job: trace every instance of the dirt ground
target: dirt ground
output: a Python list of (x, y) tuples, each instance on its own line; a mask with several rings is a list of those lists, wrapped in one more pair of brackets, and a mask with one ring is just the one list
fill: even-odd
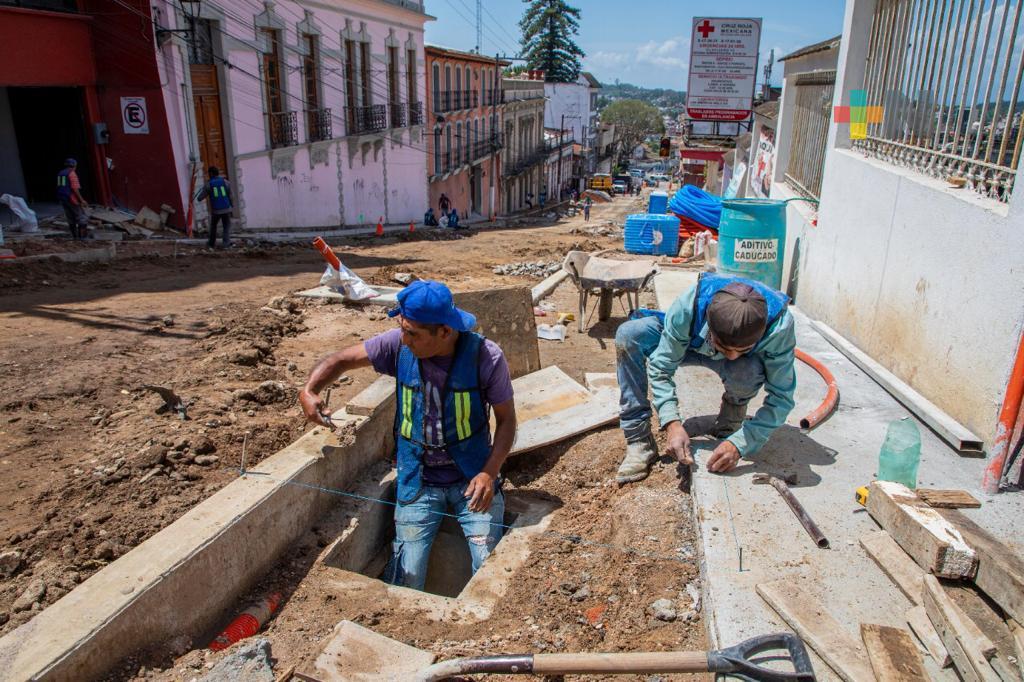
[[(298, 437), (305, 428), (294, 396), (319, 356), (392, 327), (379, 306), (359, 308), (306, 301), (288, 295), (317, 284), (323, 266), (318, 253), (303, 246), (262, 247), (217, 254), (147, 243), (129, 245), (113, 263), (76, 265), (47, 261), (0, 266), (0, 558), (0, 635), (27, 621), (99, 569), (158, 531), (237, 476), (244, 441), (247, 461), (254, 464)], [(506, 466), (509, 488), (547, 495), (560, 503), (548, 534), (535, 539), (527, 564), (514, 576), (511, 594), (486, 623), (471, 625), (423, 623), (367, 605), (338, 602), (317, 578), (320, 539), (311, 529), (250, 597), (281, 589), (287, 600), (266, 629), (278, 669), (310, 663), (335, 624), (345, 617), (446, 658), (460, 655), (546, 651), (701, 649), (705, 643), (704, 625), (690, 595), (700, 586), (685, 482), (672, 464), (663, 460), (646, 481), (619, 489), (610, 480), (625, 445), (618, 430), (610, 427), (516, 458)], [(538, 278), (495, 275), (496, 264), (559, 262), (568, 249), (594, 250), (621, 247), (621, 232), (601, 227), (640, 209), (639, 199), (619, 198), (611, 205), (597, 206), (585, 230), (580, 216), (540, 226), (332, 242), (344, 263), (371, 282), (385, 283), (395, 271), (441, 279), (458, 291), (509, 284), (535, 285)], [(540, 341), (542, 364), (556, 364), (582, 383), (584, 372), (614, 371), (614, 332), (625, 312), (617, 302), (611, 319), (578, 334), (572, 324), (566, 343)], [(115, 679), (193, 679), (221, 657), (187, 641), (137, 656), (118, 669)], [(332, 404), (341, 404), (374, 380), (370, 369), (343, 378), (332, 394)], [(660, 597), (670, 599), (680, 615), (672, 623), (651, 617), (648, 606)], [(185, 402), (188, 419), (182, 420), (149, 385), (171, 388)], [(549, 299), (559, 311), (575, 311), (576, 291), (566, 283)]]

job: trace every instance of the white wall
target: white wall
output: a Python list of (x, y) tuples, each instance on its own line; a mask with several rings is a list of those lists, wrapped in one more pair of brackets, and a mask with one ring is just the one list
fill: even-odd
[[(944, 182), (873, 159), (848, 148), (847, 128), (832, 124), (817, 227), (803, 228), (796, 302), (810, 316), (824, 321), (990, 444), (1024, 318), (1024, 190), (1017, 189), (1008, 206), (977, 196), (967, 189), (952, 189)], [(861, 0), (848, 2), (837, 84), (837, 101), (849, 101), (838, 94), (861, 86), (865, 48), (872, 4)]]
[(573, 141), (582, 144), (588, 143), (583, 134), (583, 127), (591, 127), (590, 89), (585, 79), (580, 83), (545, 83), (544, 89), (547, 100), (545, 108), (544, 127), (557, 130), (561, 127), (563, 114), (565, 118), (565, 128), (568, 132), (571, 128)]

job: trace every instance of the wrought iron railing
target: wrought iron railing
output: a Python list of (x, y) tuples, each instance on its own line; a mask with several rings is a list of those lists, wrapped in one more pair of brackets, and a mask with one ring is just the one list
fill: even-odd
[(420, 125), (424, 124), (423, 103), (421, 102), (413, 102), (408, 104), (409, 124), (411, 126)]
[(507, 103), (518, 101), (522, 101), (540, 99), (544, 98), (544, 88), (536, 88), (534, 89), (505, 89), (501, 91), (502, 102)]
[[(1021, 91), (1024, 69), (1019, 55), (1024, 38), (1020, 4), (1011, 12), (1011, 3), (977, 3), (973, 0), (880, 0), (875, 4), (863, 89), (851, 105), (851, 146), (894, 165), (911, 168), (935, 177), (960, 179), (973, 191), (1005, 203), (1013, 190), (1024, 134)], [(863, 114), (854, 119), (859, 105)]]
[(822, 71), (800, 74), (795, 79), (794, 113), (789, 148), (789, 155), (785, 177), (788, 184), (805, 196), (817, 199), (820, 195), (829, 128), (832, 117), (834, 87), (836, 71)]
[(402, 128), (406, 126), (407, 116), (407, 110), (405, 105), (400, 102), (394, 102), (389, 105), (390, 125), (393, 128)]
[(349, 136), (380, 131), (387, 128), (387, 107), (383, 104), (358, 107), (346, 107), (346, 121)]
[(290, 146), (294, 146), (298, 144), (298, 136), (297, 113), (293, 111), (286, 112), (275, 112), (267, 114), (270, 137), (270, 143), (272, 148), (277, 148)]
[(506, 178), (515, 177), (527, 171), (531, 168), (544, 162), (547, 158), (551, 150), (544, 143), (536, 147), (532, 150), (516, 159), (512, 159), (506, 162), (503, 173)]
[(306, 110), (307, 128), (307, 138), (309, 142), (324, 141), (332, 138), (332, 117), (330, 108), (321, 108), (323, 109)]

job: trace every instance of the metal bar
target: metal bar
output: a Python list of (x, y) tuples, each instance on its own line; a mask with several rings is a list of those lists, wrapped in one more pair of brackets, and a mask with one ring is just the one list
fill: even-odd
[[(946, 17), (947, 2), (943, 2), (942, 9), (938, 24), (938, 30), (934, 39), (935, 51), (929, 72), (926, 90), (931, 95), (931, 102), (926, 117), (927, 126), (934, 126), (937, 130), (937, 107), (941, 106), (936, 91), (939, 86), (935, 81), (937, 62), (940, 77), (946, 54), (946, 40), (948, 36), (949, 26), (952, 20), (952, 8), (950, 7), (949, 17), (946, 21), (945, 33), (942, 27), (943, 21)], [(929, 148), (933, 146), (930, 141), (931, 134), (922, 146)]]
[[(1024, 52), (1022, 52), (1018, 65), (1018, 69), (1015, 77), (1013, 93), (1009, 101), (1009, 109), (1003, 134), (999, 152), (996, 162), (1001, 164), (1006, 152), (1007, 144), (1011, 136), (1013, 118), (1020, 90), (1022, 79), (1024, 76)], [(1018, 122), (1019, 129), (1024, 131), (1024, 118)], [(1021, 5), (1024, 4), (1024, 0), (1018, 0), (1018, 17), (1021, 10)], [(1008, 54), (1013, 55), (1013, 42), (1008, 50)], [(1016, 157), (1010, 167), (1016, 170)], [(1016, 31), (1013, 39), (1016, 40)]]
[(904, 71), (901, 75), (901, 80), (897, 85), (897, 91), (900, 96), (895, 119), (900, 128), (900, 135), (901, 141), (905, 142), (908, 133), (906, 122), (910, 110), (912, 106), (912, 95), (914, 76), (919, 59), (920, 51), (916, 48), (919, 43), (918, 37), (925, 14), (925, 6), (923, 2), (917, 1), (918, 10), (916, 15), (908, 26), (907, 37), (912, 48), (905, 64)]
[[(889, 2), (886, 7), (888, 19), (885, 23), (884, 33), (885, 37), (882, 48), (883, 59), (874, 87), (869, 93), (869, 101), (879, 105), (884, 102), (884, 96), (889, 78), (889, 72), (893, 56), (893, 42), (895, 38), (893, 27), (897, 17), (899, 4), (895, 2)], [(874, 123), (868, 122), (868, 132), (878, 133), (884, 121), (879, 121)]]
[[(985, 57), (991, 37), (992, 27), (994, 23), (995, 11), (995, 3), (999, 0), (993, 0), (988, 22), (978, 64), (977, 78), (975, 80), (974, 87), (969, 108), (964, 140), (964, 150), (963, 155), (967, 156), (966, 148), (970, 145), (971, 131), (974, 120), (974, 110), (978, 97), (984, 69)], [(982, 125), (979, 126), (978, 136), (982, 131)]]
[[(952, 44), (948, 66), (938, 101), (943, 112), (942, 119), (936, 126), (935, 137), (933, 143), (933, 148), (940, 149), (940, 133), (942, 137), (942, 144), (944, 144), (949, 121), (952, 109), (952, 99), (955, 95), (955, 86), (951, 91), (949, 87), (953, 72), (954, 58), (956, 54), (956, 44)], [(960, 0), (958, 4), (958, 10), (955, 25), (959, 31), (963, 14), (964, 2)], [(952, 25), (947, 31), (947, 41), (952, 34), (951, 30)], [(959, 70), (956, 77), (959, 78)], [(961, 61), (963, 56), (961, 52)], [(950, 16), (952, 22), (952, 14)]]
[(898, 3), (897, 37), (894, 41), (893, 54), (895, 61), (892, 71), (884, 86), (883, 93), (885, 97), (884, 105), (888, 114), (883, 122), (882, 129), (883, 134), (887, 136), (893, 135), (893, 127), (899, 124), (899, 109), (902, 99), (900, 87), (908, 59), (908, 49), (907, 45), (914, 4), (909, 1)]
[[(1018, 0), (1013, 22), (1013, 27), (1010, 32), (1005, 61), (996, 94), (996, 98), (992, 118), (992, 125), (985, 154), (983, 160), (988, 161), (993, 148), (1000, 107), (1008, 78), (1021, 12), (1022, 1)], [(1007, 113), (1007, 120), (1012, 119), (1015, 107), (1011, 100)], [(1009, 9), (1009, 0), (1005, 0), (1005, 8)], [(1004, 13), (1004, 25), (1005, 23), (1005, 11)]]
[[(1006, 22), (1009, 12), (1009, 0), (1003, 0), (1003, 14), (998, 33), (991, 66), (989, 71), (983, 104), (979, 121), (979, 127), (972, 154), (972, 158), (977, 158), (980, 150), (982, 134), (984, 134), (989, 104), (996, 75), (996, 71), (998, 64), (998, 56), (1001, 50), (1006, 26)], [(994, 21), (995, 11), (994, 5), (990, 17), (990, 24)], [(990, 138), (994, 132), (995, 119), (993, 117), (993, 125), (989, 133)], [(982, 54), (983, 64), (986, 57), (987, 48)]]
[(963, 121), (964, 109), (967, 103), (967, 93), (970, 87), (975, 55), (977, 50), (977, 45), (980, 34), (982, 17), (984, 13), (984, 4), (985, 0), (980, 0), (978, 8), (978, 14), (975, 21), (970, 53), (967, 68), (964, 72), (966, 76), (963, 86), (956, 124), (954, 130), (954, 136), (952, 145), (952, 149), (955, 151), (959, 149), (961, 130), (961, 124)]
[(925, 125), (926, 117), (925, 111), (929, 107), (925, 100), (926, 89), (925, 84), (930, 65), (933, 60), (933, 55), (937, 40), (935, 40), (935, 28), (937, 23), (941, 23), (941, 18), (944, 14), (946, 4), (945, 0), (938, 0), (935, 7), (928, 25), (927, 36), (924, 45), (922, 62), (920, 72), (920, 77), (916, 91), (916, 105), (911, 126), (913, 131), (915, 145), (920, 147), (921, 127)]

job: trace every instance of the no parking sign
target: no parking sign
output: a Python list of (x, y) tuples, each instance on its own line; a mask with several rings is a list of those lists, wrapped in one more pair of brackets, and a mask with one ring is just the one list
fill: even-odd
[(149, 134), (148, 117), (146, 106), (146, 102), (144, 97), (120, 97), (122, 121), (125, 134)]

